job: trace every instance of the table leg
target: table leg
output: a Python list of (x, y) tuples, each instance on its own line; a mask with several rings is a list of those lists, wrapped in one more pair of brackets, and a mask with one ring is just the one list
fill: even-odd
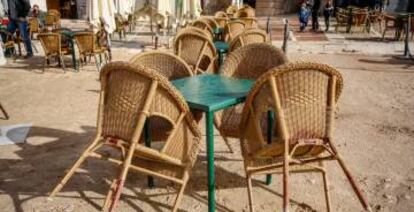
[(70, 43), (71, 52), (72, 56), (72, 60), (73, 68), (77, 71), (79, 71), (79, 69), (76, 58), (75, 47), (73, 40), (72, 40), (68, 43)]
[[(268, 111), (267, 118), (267, 142), (269, 145), (272, 141), (273, 132), (274, 124), (274, 112), (272, 111)], [(267, 174), (266, 177), (266, 185), (270, 185), (272, 182), (272, 178), (271, 174)]]
[(215, 210), (215, 184), (214, 163), (214, 128), (213, 124), (214, 114), (213, 112), (207, 112), (206, 115), (206, 129), (207, 161), (208, 185), (207, 184), (208, 189), (208, 211), (210, 212), (214, 212)]
[[(149, 119), (147, 119), (144, 126), (144, 130), (145, 144), (146, 147), (151, 147), (151, 135), (149, 127)], [(148, 176), (147, 179), (148, 187), (150, 187), (150, 188), (154, 186), (154, 181), (152, 176)]]
[(219, 60), (219, 64), (218, 64), (219, 66), (220, 68), (223, 63), (224, 59), (223, 54), (224, 54), (221, 50), (218, 52)]

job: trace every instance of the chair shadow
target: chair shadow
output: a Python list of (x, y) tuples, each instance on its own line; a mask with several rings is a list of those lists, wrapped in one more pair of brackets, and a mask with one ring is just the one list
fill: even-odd
[(402, 59), (395, 56), (386, 56), (382, 59), (359, 59), (358, 61), (371, 64), (376, 64), (395, 65), (403, 65), (402, 69), (410, 69), (406, 71), (399, 71), (393, 70), (389, 68), (379, 69), (362, 69), (360, 70), (374, 72), (394, 73), (414, 73), (414, 71), (411, 70), (414, 65), (414, 59)]
[[(25, 202), (37, 198), (45, 198), (58, 183), (65, 174), (65, 170), (69, 169), (91, 141), (95, 132), (95, 127), (87, 126), (81, 126), (82, 132), (74, 132), (57, 129), (33, 126), (30, 131), (27, 138), (42, 137), (42, 143), (33, 143), (15, 144), (20, 148), (14, 152), (20, 159), (0, 159), (0, 195), (8, 195), (12, 200), (15, 211), (20, 212), (24, 211), (22, 206)], [(99, 211), (110, 186), (108, 182), (115, 178), (119, 171), (117, 167), (107, 162), (91, 158), (82, 165), (82, 173), (73, 175), (71, 179), (57, 196), (61, 198), (72, 198), (81, 199)], [(142, 174), (134, 175), (130, 174), (124, 189), (132, 190), (134, 195), (123, 194), (121, 201), (138, 211), (145, 211), (134, 200), (146, 202), (156, 211), (162, 211), (161, 208), (171, 209), (172, 205), (150, 199), (152, 195), (142, 194), (135, 190), (137, 186), (142, 188), (146, 188), (146, 176)], [(201, 191), (207, 192), (206, 156), (200, 156), (193, 169), (192, 175), (186, 189), (185, 194), (207, 204), (207, 198), (196, 193)], [(215, 167), (218, 189), (246, 188), (245, 178), (239, 174), (231, 172), (220, 166)], [(279, 196), (283, 196), (265, 186), (261, 182), (256, 180), (253, 184)], [(220, 211), (233, 211), (218, 202), (216, 208)], [(89, 197), (85, 192), (99, 194), (103, 198)], [(216, 161), (236, 161), (221, 156)], [(308, 206), (295, 200), (291, 200), (293, 204), (304, 205)], [(156, 183), (162, 186), (166, 184), (157, 179)], [(66, 192), (75, 192), (79, 195), (68, 194)], [(171, 194), (159, 193), (152, 196)], [(43, 143), (43, 140), (52, 140)], [(139, 177), (134, 179), (135, 175)]]

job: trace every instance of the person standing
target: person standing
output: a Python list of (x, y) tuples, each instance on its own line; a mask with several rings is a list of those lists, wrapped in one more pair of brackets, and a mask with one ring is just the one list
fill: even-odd
[(312, 28), (314, 31), (318, 31), (319, 29), (319, 25), (318, 18), (319, 10), (321, 5), (321, 1), (319, 0), (315, 0), (313, 1), (312, 10)]
[(325, 23), (326, 28), (325, 29), (326, 32), (329, 31), (330, 23), (330, 17), (332, 14), (334, 10), (333, 3), (332, 5), (332, 0), (327, 0), (326, 3), (323, 8), (323, 12)]
[(303, 32), (305, 29), (308, 23), (309, 12), (307, 6), (306, 2), (305, 2), (303, 3), (302, 3), (298, 13), (300, 26), (300, 32)]
[(8, 30), (13, 35), (16, 31), (16, 29), (19, 29), (21, 37), (22, 37), (27, 52), (25, 58), (29, 58), (33, 56), (33, 53), (31, 41), (28, 30), (28, 24), (27, 17), (29, 13), (31, 8), (29, 0), (7, 0), (8, 4), (8, 15), (9, 19)]

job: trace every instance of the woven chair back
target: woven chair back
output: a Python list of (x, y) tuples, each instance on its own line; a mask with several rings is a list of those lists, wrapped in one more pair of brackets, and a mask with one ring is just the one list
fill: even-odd
[(53, 9), (51, 9), (47, 11), (47, 14), (55, 15), (56, 16), (61, 17), (61, 13), (57, 10)]
[(238, 10), (236, 6), (234, 5), (230, 5), (226, 10), (226, 12), (229, 17), (233, 17), (237, 12)]
[(270, 44), (266, 43), (254, 43), (239, 48), (229, 54), (223, 64), (220, 70), (220, 73), (226, 76), (237, 78), (248, 79), (256, 79), (266, 72), (272, 68), (282, 65), (288, 62), (288, 60), (283, 51), (276, 47)]
[[(170, 122), (175, 128), (168, 137), (160, 153), (169, 157), (191, 165), (194, 163), (199, 147), (201, 136), (197, 126), (183, 97), (168, 80), (157, 73), (139, 66), (133, 67), (127, 63), (123, 62), (111, 62), (104, 67), (100, 76), (101, 82), (101, 87), (98, 126), (98, 136), (105, 138), (120, 139), (127, 142), (138, 142), (142, 136), (145, 122), (148, 118), (156, 116)], [(145, 151), (151, 153), (151, 149), (139, 144), (137, 148), (144, 154), (139, 157), (150, 157), (154, 154), (145, 155)]]
[(44, 50), (46, 56), (51, 55), (60, 55), (61, 53), (61, 35), (58, 33), (41, 33), (37, 36), (40, 41)]
[(245, 23), (241, 21), (229, 21), (225, 27), (225, 31), (226, 41), (230, 41), (236, 37), (237, 35), (245, 30)]
[(218, 23), (217, 23), (213, 17), (202, 17), (199, 19), (207, 23), (210, 27), (210, 28), (214, 30), (214, 29), (219, 27)]
[(269, 38), (266, 32), (266, 31), (259, 29), (248, 29), (250, 30), (246, 30), (238, 35), (231, 41), (230, 46), (230, 51), (234, 51), (236, 49), (243, 46), (254, 43), (265, 43), (269, 42)]
[(213, 40), (213, 36), (211, 32), (206, 29), (204, 30), (197, 27), (192, 26), (188, 26), (186, 27), (181, 29), (177, 32), (176, 37), (177, 37), (181, 34), (190, 32), (191, 33), (196, 33), (206, 37), (210, 39), (211, 40)]
[(225, 27), (229, 20), (229, 18), (225, 17), (215, 17), (214, 19), (218, 25), (218, 27), (222, 28), (226, 28)]
[(248, 28), (257, 28), (257, 19), (253, 17), (242, 17), (237, 19), (245, 24), (245, 28), (247, 29)]
[(194, 21), (191, 25), (198, 28), (202, 30), (208, 30), (211, 34), (213, 31), (213, 29), (208, 22), (204, 19), (198, 19)]
[(176, 55), (181, 58), (188, 64), (189, 64), (193, 71), (193, 74), (206, 73), (214, 73), (214, 67), (216, 56), (216, 50), (213, 43), (210, 39), (205, 36), (195, 33), (187, 32), (189, 33), (183, 33), (178, 36), (175, 40), (174, 46), (174, 50)]
[(235, 15), (236, 18), (249, 17), (255, 17), (255, 13), (253, 8), (247, 7), (239, 9)]
[(93, 32), (79, 32), (75, 34), (74, 37), (77, 43), (79, 50), (79, 51), (81, 54), (90, 53), (94, 52), (96, 49), (96, 43), (97, 41)]
[(185, 61), (173, 54), (167, 52), (157, 51), (153, 51), (151, 52), (141, 53), (136, 55), (129, 60), (130, 64), (137, 65), (150, 69), (156, 72), (169, 80), (173, 80), (181, 78), (188, 77), (193, 75), (191, 68), (187, 65)]
[[(334, 111), (336, 104), (342, 90), (343, 83), (341, 74), (335, 69), (329, 66), (315, 63), (298, 63), (276, 68), (275, 68), (260, 77), (256, 82), (248, 96), (243, 111), (242, 120), (240, 125), (242, 134), (242, 147), (245, 154), (255, 155), (257, 157), (274, 157), (283, 155), (284, 151), (284, 142), (288, 140), (291, 151), (291, 147), (299, 142), (307, 143), (322, 142), (330, 137), (333, 129)], [(260, 122), (261, 118), (267, 115), (268, 111), (274, 111), (276, 119), (274, 133), (275, 137), (272, 137), (272, 144), (268, 145), (263, 133), (266, 132), (266, 128), (261, 127)], [(318, 146), (312, 146), (308, 145), (299, 147), (295, 152), (295, 156), (314, 156), (320, 154), (325, 148)]]
[(226, 12), (222, 11), (217, 11), (214, 16), (216, 18), (224, 18), (228, 19), (229, 18)]
[(33, 18), (29, 18), (29, 27), (31, 32), (39, 32), (40, 30), (39, 24), (39, 20), (35, 17), (31, 17)]

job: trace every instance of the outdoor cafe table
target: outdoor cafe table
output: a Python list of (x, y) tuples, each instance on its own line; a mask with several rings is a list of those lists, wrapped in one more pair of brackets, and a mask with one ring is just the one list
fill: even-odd
[(79, 71), (79, 64), (77, 63), (77, 59), (76, 57), (74, 36), (79, 32), (83, 32), (86, 30), (81, 30), (75, 31), (68, 29), (63, 29), (61, 32), (62, 35), (67, 37), (69, 42), (69, 46), (71, 50), (72, 60), (73, 68), (77, 71)]
[(191, 109), (195, 109), (204, 112), (206, 116), (206, 139), (207, 153), (208, 191), (208, 204), (209, 212), (215, 211), (215, 185), (214, 162), (214, 128), (213, 121), (215, 112), (228, 108), (241, 103), (245, 101), (246, 97), (254, 82), (253, 80), (249, 80), (235, 79), (219, 75), (205, 74), (180, 79), (172, 81), (173, 85), (180, 91)]

